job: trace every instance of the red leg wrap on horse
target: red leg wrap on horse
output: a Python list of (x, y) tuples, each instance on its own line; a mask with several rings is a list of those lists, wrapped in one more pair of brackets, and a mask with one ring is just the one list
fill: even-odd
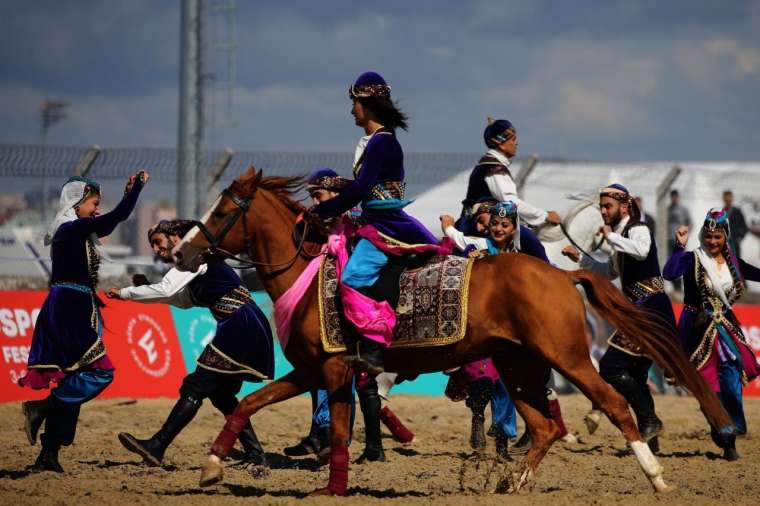
[(552, 418), (558, 426), (560, 431), (560, 437), (563, 437), (568, 434), (564, 421), (562, 417), (560, 405), (558, 399), (554, 399), (549, 401), (549, 410)]
[(248, 424), (250, 417), (237, 408), (232, 414), (228, 416), (224, 427), (216, 439), (211, 449), (211, 453), (222, 459), (226, 458), (229, 452), (232, 448), (240, 433), (243, 429)]
[(330, 461), (330, 473), (328, 487), (329, 491), (333, 494), (343, 496), (347, 494), (349, 459), (348, 447), (345, 445), (333, 445), (331, 446)]
[(380, 412), (380, 420), (389, 428), (395, 439), (402, 443), (410, 443), (414, 438), (414, 434), (407, 428), (403, 424), (389, 407), (385, 405)]

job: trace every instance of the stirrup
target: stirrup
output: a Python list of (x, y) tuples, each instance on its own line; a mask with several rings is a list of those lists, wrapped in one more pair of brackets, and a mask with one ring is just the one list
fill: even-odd
[[(371, 376), (377, 376), (385, 371), (382, 362), (382, 348), (380, 344), (372, 342), (371, 344), (366, 341), (361, 340), (357, 340), (356, 345), (356, 354), (344, 355), (343, 360), (348, 366), (353, 368), (355, 372), (366, 372)], [(362, 355), (360, 349), (362, 344), (366, 345), (365, 348), (370, 348)]]

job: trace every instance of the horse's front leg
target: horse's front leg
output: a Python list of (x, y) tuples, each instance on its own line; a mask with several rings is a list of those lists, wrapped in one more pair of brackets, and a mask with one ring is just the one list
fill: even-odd
[(208, 459), (202, 469), (200, 481), (200, 486), (205, 487), (218, 483), (223, 478), (223, 469), (222, 460), (226, 458), (242, 430), (247, 424), (251, 416), (265, 406), (289, 399), (306, 391), (312, 386), (313, 378), (303, 370), (295, 369), (283, 377), (268, 384), (259, 390), (250, 394), (241, 400), (234, 412), (227, 417), (226, 423), (214, 442)]
[(331, 423), (330, 474), (327, 487), (316, 490), (310, 495), (332, 495), (345, 496), (347, 492), (349, 459), (348, 445), (350, 438), (350, 407), (352, 392), (353, 371), (345, 365), (341, 357), (336, 355), (329, 358), (322, 367), (329, 396)]

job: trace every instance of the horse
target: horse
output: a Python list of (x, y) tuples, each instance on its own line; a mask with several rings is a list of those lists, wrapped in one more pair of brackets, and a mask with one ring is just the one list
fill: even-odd
[(594, 250), (601, 241), (598, 231), (603, 224), (600, 212), (598, 199), (586, 194), (577, 194), (566, 197), (570, 200), (577, 202), (562, 218), (562, 227), (546, 225), (539, 226), (536, 232), (539, 239), (542, 243), (549, 259), (553, 265), (565, 270), (574, 270), (578, 268), (577, 263), (573, 262), (561, 253), (562, 249), (568, 245), (574, 245), (585, 251)]
[[(479, 288), (470, 291), (466, 332), (462, 340), (450, 345), (385, 350), (385, 370), (411, 375), (445, 370), (491, 356), (533, 440), (509, 491), (518, 491), (528, 483), (553, 442), (559, 438), (559, 430), (548, 410), (545, 389), (551, 367), (563, 374), (600, 408), (624, 436), (656, 493), (671, 490), (662, 477), (662, 467), (641, 437), (624, 398), (601, 378), (590, 362), (584, 331), (584, 302), (575, 284), (582, 284), (593, 307), (696, 396), (707, 419), (715, 427), (730, 431), (731, 422), (719, 401), (679, 348), (673, 331), (631, 303), (607, 279), (585, 270), (566, 272), (527, 255), (510, 253), (474, 260), (469, 285)], [(265, 176), (252, 166), (221, 193), (197, 226), (185, 235), (173, 251), (177, 267), (186, 270), (197, 270), (205, 254), (225, 252), (229, 255), (247, 252), (271, 298), (276, 301), (293, 284), (319, 250), (319, 241), (310, 240), (307, 233), (294, 234), (298, 222), (315, 225), (319, 222), (295, 198), (304, 180), (296, 177)], [(245, 420), (267, 405), (288, 399), (314, 388), (325, 387), (329, 393), (331, 420), (331, 452), (329, 486), (311, 492), (317, 495), (346, 495), (348, 486), (349, 396), (353, 371), (343, 362), (342, 353), (327, 353), (321, 343), (317, 282), (312, 282), (293, 312), (289, 339), (283, 353), (295, 369), (241, 400), (236, 412), (240, 418), (229, 417), (202, 469), (200, 486), (209, 486), (222, 480), (224, 460)]]

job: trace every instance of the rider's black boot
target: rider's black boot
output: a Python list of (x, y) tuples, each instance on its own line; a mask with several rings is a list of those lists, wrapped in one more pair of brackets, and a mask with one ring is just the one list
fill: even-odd
[(190, 396), (184, 396), (179, 399), (170, 413), (160, 430), (147, 440), (141, 440), (128, 433), (118, 433), (118, 439), (126, 449), (141, 456), (146, 464), (150, 466), (160, 466), (167, 448), (175, 438), (194, 417), (203, 402)]
[(355, 372), (366, 372), (373, 377), (384, 372), (383, 353), (385, 346), (375, 341), (361, 337), (355, 338), (355, 354), (344, 356), (344, 362), (349, 366), (353, 368)]
[(360, 405), (364, 418), (365, 426), (365, 449), (361, 456), (357, 459), (356, 463), (360, 464), (366, 461), (386, 461), (381, 438), (380, 417), (381, 402), (378, 393), (377, 384), (374, 378), (370, 378), (365, 385), (358, 390)]

